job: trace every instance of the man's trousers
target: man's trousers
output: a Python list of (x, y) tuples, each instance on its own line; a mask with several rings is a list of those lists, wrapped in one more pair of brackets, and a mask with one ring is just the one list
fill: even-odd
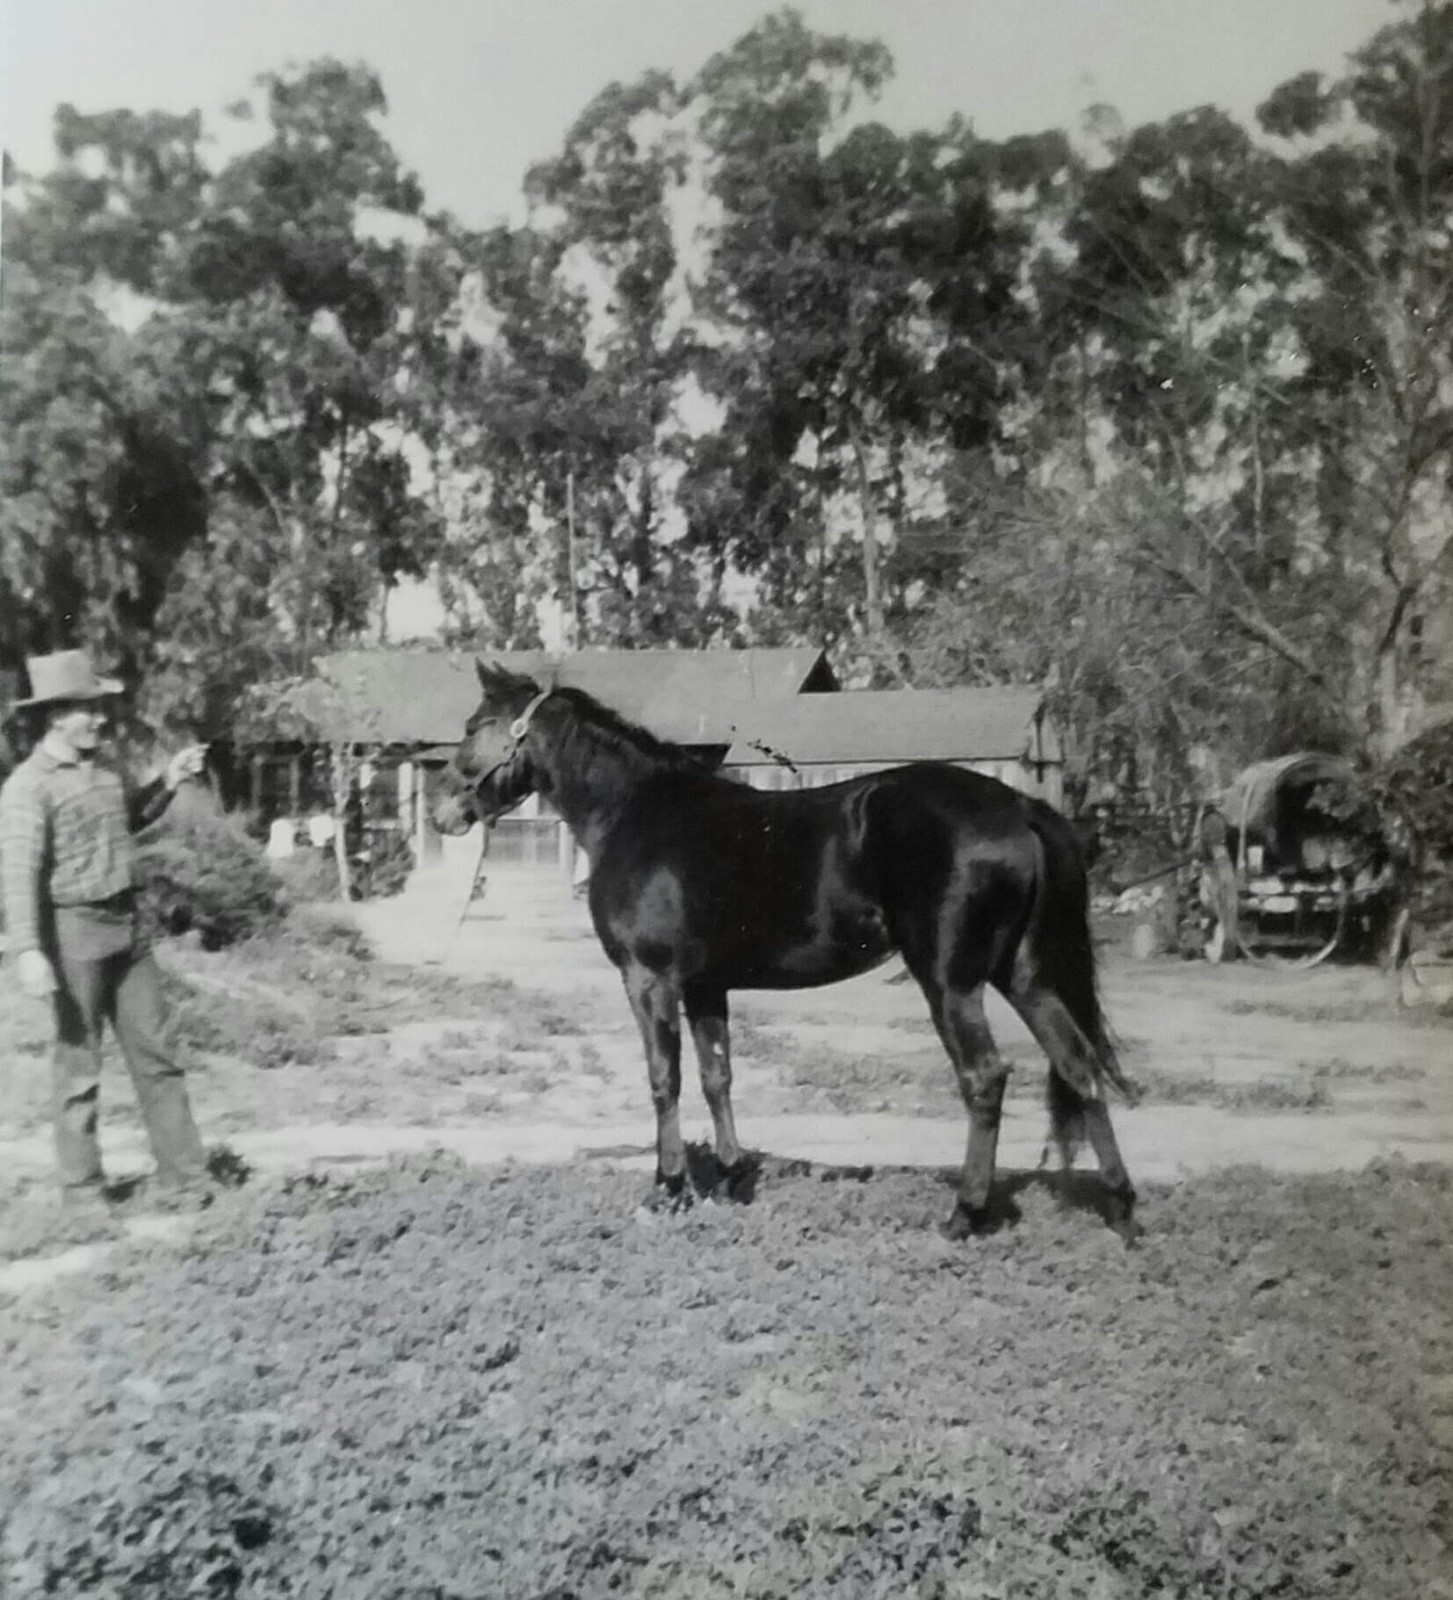
[(118, 950), (116, 939), (96, 938), (84, 919), (60, 913), (54, 953), (58, 986), (53, 997), (57, 1033), (53, 1067), (56, 1152), (61, 1183), (67, 1188), (101, 1182), (102, 1170), (97, 1130), (103, 1030), (110, 1023), (131, 1076), (162, 1184), (189, 1185), (205, 1178), (206, 1156), (192, 1114), (183, 1072), (167, 1042), (160, 972), (150, 950), (130, 939)]

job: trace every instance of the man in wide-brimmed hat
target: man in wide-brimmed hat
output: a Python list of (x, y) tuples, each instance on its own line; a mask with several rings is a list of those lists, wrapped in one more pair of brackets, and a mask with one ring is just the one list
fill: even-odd
[(205, 1154), (192, 1114), (182, 1070), (163, 1037), (164, 1009), (158, 968), (138, 930), (131, 833), (159, 816), (180, 784), (202, 772), (206, 747), (191, 746), (171, 758), (163, 775), (129, 795), (118, 773), (97, 758), (110, 702), (123, 686), (97, 676), (87, 652), (74, 650), (29, 659), (31, 694), (13, 707), (44, 723), (36, 746), (0, 789), (0, 882), (9, 966), (27, 994), (52, 1001), (56, 1028), (54, 1071), (56, 1152), (63, 1193), (70, 1203), (104, 1203), (97, 1119), (103, 1024), (110, 1020), (132, 1077), (155, 1159), (161, 1194), (175, 1205), (205, 1204), (209, 1197)]

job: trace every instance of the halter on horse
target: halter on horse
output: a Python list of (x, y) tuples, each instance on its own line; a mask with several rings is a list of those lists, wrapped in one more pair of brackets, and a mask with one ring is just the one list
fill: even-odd
[(1021, 1015), (1050, 1060), (1049, 1101), (1053, 1131), (1067, 1164), (1081, 1136), (1088, 1138), (1100, 1164), (1111, 1222), (1132, 1238), (1134, 1197), (1104, 1103), (1105, 1084), (1130, 1094), (1107, 1037), (1097, 995), (1084, 866), (1073, 830), (1051, 807), (981, 775), (934, 763), (901, 767), (821, 788), (764, 793), (711, 773), (686, 752), (632, 725), (578, 689), (541, 690), (534, 680), (480, 663), (481, 698), (454, 761), (456, 791), (435, 809), (436, 827), (457, 834), (476, 818), (488, 825), (532, 791), (549, 799), (592, 860), (589, 900), (595, 931), (622, 978), (644, 1042), (657, 1121), (657, 1181), (670, 1197), (683, 1194), (687, 1161), (679, 1121), (681, 1011), (693, 1036), (719, 1160), (733, 1185), (748, 1175), (732, 1113), (727, 995), (732, 989), (809, 987), (855, 976), (899, 953), (919, 984), (955, 1070), (970, 1122), (959, 1199), (944, 1231), (957, 1239), (986, 1225), (1007, 1072), (984, 1019), (984, 986), (991, 982)]

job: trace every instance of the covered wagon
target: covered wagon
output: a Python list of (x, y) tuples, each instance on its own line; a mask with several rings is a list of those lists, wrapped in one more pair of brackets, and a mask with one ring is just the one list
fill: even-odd
[(1398, 913), (1401, 889), (1399, 862), (1389, 826), (1350, 762), (1320, 753), (1296, 753), (1246, 767), (1224, 792), (1201, 807), (1196, 824), (1195, 897), (1199, 913), (1201, 949), (1213, 962), (1241, 956), (1257, 961), (1312, 967), (1335, 953), (1380, 957)]

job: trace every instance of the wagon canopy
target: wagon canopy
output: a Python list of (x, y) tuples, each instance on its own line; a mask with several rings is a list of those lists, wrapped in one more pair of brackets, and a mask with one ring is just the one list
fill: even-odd
[(1257, 763), (1243, 770), (1214, 804), (1243, 851), (1252, 844), (1262, 847), (1270, 867), (1313, 872), (1351, 866), (1383, 842), (1383, 831), (1377, 810), (1349, 761), (1321, 753), (1297, 753)]

